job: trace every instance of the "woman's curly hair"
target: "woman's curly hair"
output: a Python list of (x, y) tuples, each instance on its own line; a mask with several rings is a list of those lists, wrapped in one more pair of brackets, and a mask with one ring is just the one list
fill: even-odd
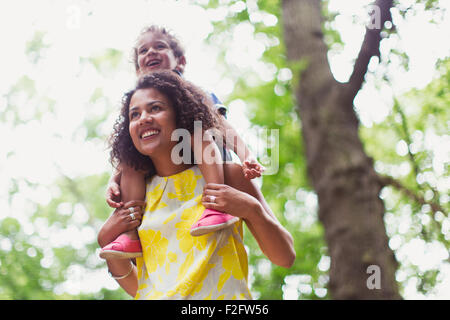
[(121, 164), (125, 164), (138, 170), (148, 171), (149, 174), (154, 173), (153, 163), (149, 157), (140, 153), (133, 144), (129, 131), (129, 112), (130, 102), (133, 95), (137, 90), (153, 88), (166, 95), (171, 102), (175, 112), (175, 117), (176, 127), (186, 129), (192, 134), (194, 131), (194, 121), (201, 121), (203, 131), (212, 128), (216, 128), (223, 131), (222, 121), (220, 116), (213, 108), (212, 99), (198, 87), (187, 81), (172, 71), (165, 70), (152, 73), (139, 79), (136, 87), (124, 95), (120, 114), (114, 125), (109, 141), (111, 149), (110, 156), (110, 160), (113, 166), (117, 166)]

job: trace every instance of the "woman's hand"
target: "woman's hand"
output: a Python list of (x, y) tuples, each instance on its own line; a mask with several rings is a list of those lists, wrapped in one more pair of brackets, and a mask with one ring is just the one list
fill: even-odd
[[(105, 246), (117, 238), (121, 233), (132, 230), (138, 227), (141, 223), (145, 205), (145, 201), (132, 200), (126, 203), (121, 207), (116, 209), (108, 219), (102, 227), (98, 235), (98, 242), (101, 248)], [(133, 210), (134, 220), (132, 217), (129, 208), (133, 206)]]
[[(113, 221), (111, 221), (119, 227), (117, 228), (123, 229), (121, 233), (132, 230), (136, 228), (140, 225), (142, 219), (143, 213), (143, 206), (144, 208), (147, 202), (143, 201), (134, 200), (126, 203), (120, 208), (116, 209), (112, 215)], [(133, 207), (133, 211), (134, 219), (132, 218), (130, 210), (131, 207)]]
[(258, 204), (258, 200), (247, 193), (238, 190), (227, 185), (221, 184), (207, 183), (203, 191), (202, 203), (206, 208), (228, 213), (228, 214), (245, 219), (255, 212), (255, 208)]
[[(282, 226), (267, 204), (261, 191), (253, 181), (245, 178), (241, 165), (227, 163), (224, 167), (225, 181), (228, 185), (222, 185), (208, 184), (204, 189), (204, 200), (205, 207), (225, 212), (243, 218), (262, 251), (272, 262), (280, 266), (288, 268), (294, 263), (296, 255), (293, 244), (293, 239), (289, 232)], [(212, 205), (210, 197), (211, 195), (216, 197)]]

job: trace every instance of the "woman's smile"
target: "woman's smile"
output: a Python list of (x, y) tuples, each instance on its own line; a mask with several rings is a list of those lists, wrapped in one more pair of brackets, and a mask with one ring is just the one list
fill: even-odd
[(153, 137), (159, 133), (160, 131), (156, 129), (144, 129), (142, 134), (140, 135), (141, 139), (146, 140), (147, 140)]

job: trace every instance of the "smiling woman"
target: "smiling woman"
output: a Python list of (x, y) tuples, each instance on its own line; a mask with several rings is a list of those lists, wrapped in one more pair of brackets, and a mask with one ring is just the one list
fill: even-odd
[[(201, 121), (204, 130), (220, 124), (213, 112), (206, 95), (172, 71), (153, 72), (140, 80), (136, 88), (125, 95), (120, 117), (114, 128), (111, 156), (114, 162), (123, 163), (137, 169), (150, 168), (145, 184), (145, 209), (142, 216), (139, 211), (129, 211), (130, 205), (126, 204), (115, 211), (99, 233), (99, 244), (106, 243), (118, 236), (118, 228), (111, 228), (117, 215), (132, 223), (142, 219), (138, 229), (140, 242), (142, 254), (136, 256), (136, 267), (127, 259), (114, 259), (106, 257), (110, 273), (128, 293), (138, 299), (252, 299), (247, 282), (248, 272), (248, 260), (243, 241), (243, 222), (245, 221), (264, 253), (272, 262), (290, 268), (295, 258), (291, 236), (279, 223), (267, 205), (260, 191), (252, 181), (245, 178), (240, 165), (224, 165), (225, 181), (228, 185), (207, 183), (198, 165), (187, 163), (176, 163), (171, 159), (172, 149), (178, 142), (171, 139), (174, 129), (184, 129), (193, 133), (195, 121)], [(235, 218), (235, 222), (226, 228), (202, 235), (193, 236), (190, 231), (192, 225), (204, 212), (206, 208), (227, 212)]]

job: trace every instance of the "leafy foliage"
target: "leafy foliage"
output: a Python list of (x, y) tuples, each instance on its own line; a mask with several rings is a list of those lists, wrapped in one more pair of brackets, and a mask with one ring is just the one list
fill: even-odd
[[(261, 59), (265, 64), (274, 68), (272, 80), (260, 79), (255, 81), (251, 70), (240, 71), (244, 76), (235, 76), (237, 67), (224, 59), (228, 66), (224, 76), (233, 78), (235, 89), (228, 99), (230, 105), (234, 99), (242, 99), (249, 107), (249, 116), (254, 127), (277, 128), (280, 132), (280, 159), (279, 172), (272, 176), (265, 176), (262, 189), (268, 201), (280, 220), (294, 236), (297, 251), (297, 262), (290, 270), (272, 268), (270, 273), (255, 272), (254, 289), (262, 298), (277, 299), (283, 297), (283, 278), (285, 283), (284, 292), (289, 289), (285, 281), (296, 284), (299, 298), (318, 298), (311, 289), (311, 294), (301, 294), (302, 283), (292, 279), (304, 279), (303, 275), (309, 275), (314, 289), (318, 283), (326, 288), (326, 267), (322, 267), (322, 274), (318, 270), (318, 263), (326, 257), (326, 245), (323, 240), (323, 232), (316, 222), (303, 227), (301, 221), (306, 218), (301, 212), (306, 203), (298, 195), (311, 190), (308, 182), (299, 121), (296, 111), (296, 102), (291, 92), (295, 82), (296, 67), (286, 64), (281, 26), (281, 1), (246, 1), (237, 15), (232, 9), (241, 1), (228, 1), (229, 14), (223, 19), (214, 23), (215, 30), (209, 37), (210, 43), (219, 47), (226, 40), (231, 41), (232, 30), (241, 25), (252, 25), (255, 40), (263, 42), (266, 47)], [(442, 182), (448, 174), (448, 159), (438, 164), (435, 157), (436, 146), (430, 148), (425, 140), (428, 135), (439, 137), (444, 145), (448, 141), (448, 90), (449, 86), (448, 60), (439, 62), (437, 67), (441, 72), (440, 77), (423, 90), (415, 89), (403, 96), (395, 98), (391, 113), (382, 121), (370, 127), (361, 126), (361, 138), (367, 151), (375, 160), (377, 171), (400, 179), (403, 190), (387, 187), (381, 194), (387, 205), (386, 222), (389, 236), (394, 239), (390, 244), (400, 258), (401, 264), (398, 278), (402, 287), (412, 279), (416, 280), (417, 291), (430, 294), (440, 278), (437, 266), (425, 271), (409, 261), (405, 249), (410, 241), (422, 239), (427, 243), (448, 250), (448, 191)], [(397, 71), (392, 70), (392, 61), (398, 61), (406, 72), (409, 68), (409, 53), (391, 42), (387, 54), (383, 55), (379, 64), (379, 71), (375, 72), (376, 85), (381, 86), (383, 82), (389, 83), (389, 76)], [(328, 1), (322, 1), (324, 39), (330, 50), (340, 51), (344, 45), (338, 31), (334, 28), (332, 23), (339, 13), (328, 11)], [(433, 21), (438, 22), (440, 10), (439, 1), (417, 1), (407, 8), (398, 2), (395, 8), (403, 19), (427, 10), (433, 13)], [(264, 265), (264, 259), (251, 248), (251, 262), (259, 271), (258, 264)], [(275, 25), (264, 25), (263, 15), (274, 15), (279, 22)], [(405, 224), (397, 228), (403, 219), (409, 222), (410, 229), (405, 232)], [(395, 26), (382, 35), (386, 37), (397, 32)], [(408, 152), (399, 151), (403, 143), (407, 144)], [(291, 76), (286, 79), (282, 75), (287, 71)], [(297, 224), (289, 218), (296, 215)], [(449, 256), (443, 253), (441, 263)], [(224, 56), (227, 48), (221, 47)], [(216, 9), (217, 5), (207, 7)], [(312, 216), (317, 213), (313, 209)]]
[[(434, 80), (423, 89), (414, 89), (395, 100), (391, 113), (387, 116), (386, 120), (369, 128), (362, 128), (361, 133), (368, 152), (376, 161), (376, 168), (380, 173), (392, 176), (399, 180), (404, 188), (400, 190), (389, 187), (383, 192), (387, 206), (386, 220), (389, 236), (395, 239), (394, 249), (401, 254), (402, 248), (414, 243), (419, 243), (429, 248), (436, 247), (442, 252), (441, 264), (447, 259), (445, 254), (450, 248), (450, 239), (448, 227), (450, 206), (448, 196), (448, 188), (443, 181), (450, 175), (448, 154), (439, 152), (440, 146), (448, 145), (448, 127), (450, 95), (450, 58), (437, 62), (438, 78)], [(403, 284), (415, 278), (417, 290), (425, 294), (431, 291), (442, 278), (438, 273), (442, 267), (438, 264), (425, 270), (415, 263), (404, 261), (400, 269), (400, 274), (406, 274)], [(417, 195), (412, 199), (411, 194)]]

